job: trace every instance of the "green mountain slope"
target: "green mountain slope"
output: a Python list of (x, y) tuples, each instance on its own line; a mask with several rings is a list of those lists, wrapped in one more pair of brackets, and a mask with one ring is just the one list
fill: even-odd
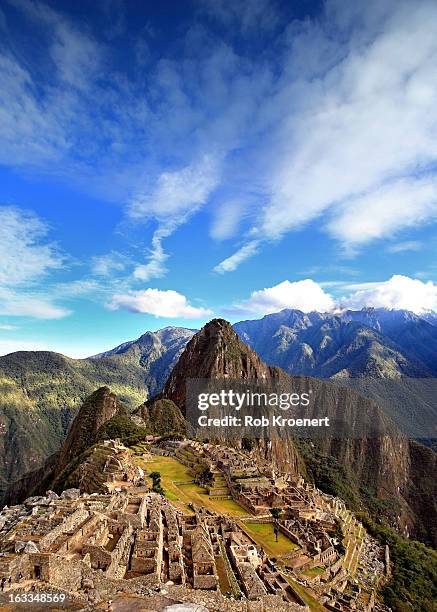
[(130, 342), (99, 357), (77, 360), (52, 352), (17, 352), (0, 358), (0, 495), (8, 483), (15, 480), (25, 473), (39, 468), (47, 458), (59, 450), (71, 423), (83, 401), (99, 387), (108, 386), (131, 411), (160, 390), (188, 340), (195, 332), (181, 328), (166, 328), (157, 332), (148, 332), (135, 341)]

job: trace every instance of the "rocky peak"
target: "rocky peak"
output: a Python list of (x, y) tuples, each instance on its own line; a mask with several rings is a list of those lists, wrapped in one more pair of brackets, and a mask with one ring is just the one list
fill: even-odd
[(112, 393), (108, 387), (101, 387), (89, 396), (82, 405), (72, 424), (65, 441), (60, 451), (59, 464), (59, 470), (66, 466), (71, 460), (80, 454), (94, 442), (98, 431), (103, 424), (117, 414), (127, 414), (127, 410), (114, 393)]
[(190, 340), (166, 383), (162, 393), (163, 398), (171, 399), (185, 413), (185, 390), (186, 380), (190, 378), (213, 378), (250, 379), (269, 378), (275, 376), (275, 370), (263, 363), (257, 354), (241, 341), (229, 322), (223, 319), (214, 319), (208, 323)]

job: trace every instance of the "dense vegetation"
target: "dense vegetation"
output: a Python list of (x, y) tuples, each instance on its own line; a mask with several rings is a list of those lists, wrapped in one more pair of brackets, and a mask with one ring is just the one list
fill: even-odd
[(171, 400), (158, 398), (149, 401), (140, 406), (134, 413), (141, 418), (142, 418), (148, 429), (152, 433), (156, 435), (167, 435), (178, 436), (186, 434), (186, 423), (177, 405)]
[(131, 446), (136, 444), (140, 441), (144, 439), (148, 432), (145, 428), (140, 427), (133, 422), (128, 415), (116, 415), (107, 421), (99, 430), (97, 438), (97, 441), (101, 441), (105, 440), (118, 438), (126, 446)]
[(164, 495), (164, 489), (162, 488), (161, 481), (161, 476), (160, 472), (154, 471), (149, 474), (149, 476), (152, 480), (152, 491), (159, 494)]
[(138, 365), (124, 362), (121, 357), (111, 357), (99, 360), (88, 359), (74, 360), (55, 353), (43, 352), (20, 352), (0, 357), (0, 422), (5, 432), (0, 438), (0, 489), (6, 488), (6, 483), (14, 480), (43, 464), (47, 457), (58, 451), (65, 437), (66, 432), (80, 406), (91, 393), (106, 384), (130, 410), (142, 403), (147, 395), (144, 370)]
[(341, 498), (352, 511), (359, 511), (364, 507), (370, 516), (384, 518), (388, 525), (399, 513), (399, 504), (395, 498), (380, 500), (371, 487), (360, 482), (351, 468), (342, 464), (333, 456), (320, 452), (313, 443), (306, 440), (296, 440), (296, 446), (304, 461), (308, 479), (316, 484), (316, 486), (326, 493)]
[(385, 603), (396, 612), (435, 612), (437, 608), (437, 552), (421, 543), (416, 541), (410, 540), (402, 536), (389, 527), (371, 520), (365, 515), (361, 515), (360, 518), (368, 531), (383, 545), (388, 545), (390, 549), (392, 568), (392, 576), (389, 582), (383, 587), (382, 592)]

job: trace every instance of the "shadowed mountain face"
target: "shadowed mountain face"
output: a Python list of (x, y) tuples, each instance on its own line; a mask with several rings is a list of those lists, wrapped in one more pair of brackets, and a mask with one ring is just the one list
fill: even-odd
[(301, 374), (334, 379), (340, 384), (351, 387), (379, 403), (384, 410), (410, 438), (431, 440), (436, 437), (437, 411), (437, 353), (437, 328), (410, 311), (367, 308), (359, 311), (348, 310), (336, 315), (314, 312), (307, 314), (294, 310), (285, 310), (256, 320), (237, 323), (234, 328), (243, 340), (261, 356), (267, 363), (280, 366), (290, 374)]
[(421, 318), (435, 326), (437, 326), (437, 313), (435, 312), (428, 312), (422, 315), (421, 314)]
[(60, 452), (57, 469), (60, 471), (71, 461), (77, 457), (96, 441), (99, 429), (109, 420), (115, 416), (127, 416), (128, 413), (126, 407), (120, 402), (115, 394), (110, 391), (109, 387), (101, 387), (88, 397), (81, 407), (69, 430), (68, 434)]
[(113, 358), (115, 362), (123, 366), (141, 367), (149, 395), (152, 396), (160, 391), (179, 358), (187, 343), (197, 331), (195, 330), (176, 327), (167, 327), (155, 332), (147, 332), (136, 340), (127, 342), (111, 350), (92, 357), (97, 362), (108, 357)]
[(185, 413), (185, 395), (186, 379), (195, 378), (265, 379), (275, 377), (275, 369), (265, 365), (257, 354), (241, 341), (229, 323), (222, 319), (214, 319), (204, 327), (190, 340), (162, 390), (162, 396), (171, 400)]
[[(430, 490), (428, 476), (419, 476), (418, 461), (431, 467), (434, 453), (428, 449), (412, 451), (409, 442), (376, 405), (351, 389), (340, 387), (327, 381), (305, 377), (291, 377), (278, 368), (265, 365), (256, 353), (242, 342), (230, 325), (224, 320), (216, 319), (209, 323), (191, 339), (158, 398), (170, 400), (185, 413), (186, 403), (185, 391), (187, 378), (201, 378), (259, 380), (277, 379), (297, 392), (311, 388), (317, 406), (323, 407), (323, 414), (334, 420), (338, 418), (359, 419), (380, 424), (380, 430), (386, 433), (380, 437), (347, 439), (335, 439), (327, 437), (307, 445), (307, 455), (305, 463), (294, 440), (290, 435), (286, 440), (254, 441), (253, 452), (270, 461), (282, 471), (303, 472), (311, 465), (311, 452), (332, 458), (351, 475), (351, 483), (358, 505), (366, 503), (360, 492), (364, 488), (369, 498), (368, 503), (381, 502), (393, 506), (393, 520), (398, 521), (398, 526), (412, 532), (417, 533), (429, 540), (434, 540), (435, 534), (431, 529), (427, 530), (425, 517), (417, 500), (421, 495), (428, 500), (426, 505), (429, 512), (434, 490)], [(435, 506), (432, 513), (434, 523), (437, 515)]]
[[(366, 309), (362, 311), (347, 311), (337, 315), (285, 310), (258, 320), (241, 322), (234, 325), (240, 340), (231, 337), (227, 323), (222, 334), (217, 334), (217, 342), (223, 346), (214, 357), (216, 364), (205, 362), (197, 350), (201, 344), (215, 341), (205, 335), (218, 331), (209, 328), (196, 337), (196, 350), (192, 355), (198, 364), (184, 357), (185, 362), (169, 377), (183, 350), (194, 334), (194, 330), (168, 327), (157, 332), (147, 332), (139, 338), (93, 358), (76, 360), (51, 352), (18, 352), (0, 358), (0, 491), (21, 475), (42, 465), (46, 458), (59, 450), (68, 429), (82, 402), (97, 388), (106, 385), (131, 410), (159, 392), (168, 378), (166, 389), (183, 407), (182, 388), (175, 386), (178, 372), (187, 366), (201, 375), (215, 369), (242, 376), (263, 375), (267, 364), (280, 367), (290, 374), (334, 378), (343, 385), (356, 386), (358, 390), (379, 403), (387, 397), (387, 390), (384, 380), (398, 380), (399, 376), (418, 377), (435, 375), (437, 368), (437, 329), (435, 315), (426, 315), (428, 321), (409, 312), (378, 309)], [(424, 438), (433, 438), (426, 434), (428, 423), (436, 422), (435, 395), (430, 377), (424, 393), (418, 394), (416, 385), (407, 382), (399, 389), (388, 388), (395, 401), (382, 406), (408, 435), (414, 436), (419, 426)], [(240, 364), (235, 358), (241, 352), (241, 339), (262, 357), (251, 352)], [(223, 349), (226, 335), (227, 350)], [(378, 381), (369, 385), (368, 380)]]

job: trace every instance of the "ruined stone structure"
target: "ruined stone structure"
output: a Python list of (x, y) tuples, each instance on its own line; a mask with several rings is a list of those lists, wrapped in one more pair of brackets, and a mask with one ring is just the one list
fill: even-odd
[[(101, 447), (110, 453), (104, 463), (105, 482), (117, 484), (105, 493), (82, 493), (74, 489), (64, 491), (61, 496), (49, 491), (45, 496), (29, 498), (21, 505), (0, 511), (0, 577), (10, 577), (15, 589), (50, 588), (73, 594), (81, 601), (122, 590), (134, 594), (168, 585), (191, 592), (213, 593), (225, 602), (224, 595), (262, 602), (266, 609), (307, 610), (306, 605), (287, 577), (288, 573), (303, 584), (308, 583), (327, 609), (345, 612), (351, 610), (371, 610), (373, 606), (373, 583), (358, 583), (353, 576), (355, 568), (372, 560), (366, 575), (387, 576), (387, 556), (367, 537), (363, 546), (364, 530), (340, 500), (323, 494), (302, 481), (275, 478), (260, 464), (254, 463), (244, 452), (215, 445), (186, 441), (165, 446), (163, 452), (171, 452), (192, 469), (194, 478), (199, 466), (210, 469), (218, 486), (208, 485), (215, 490), (226, 487), (229, 494), (247, 510), (248, 516), (238, 520), (193, 506), (191, 513), (184, 513), (161, 495), (148, 491), (148, 485), (136, 486), (143, 475), (131, 468), (132, 456), (115, 441)], [(271, 507), (282, 510), (276, 523), (280, 532), (290, 540), (290, 551), (283, 557), (283, 567), (279, 569), (245, 527), (245, 520), (273, 523)], [(337, 550), (339, 525), (343, 534), (346, 552), (343, 556)], [(119, 487), (119, 477), (127, 473), (126, 487)], [(274, 601), (274, 608), (266, 607)], [(308, 573), (313, 567), (317, 573)]]

